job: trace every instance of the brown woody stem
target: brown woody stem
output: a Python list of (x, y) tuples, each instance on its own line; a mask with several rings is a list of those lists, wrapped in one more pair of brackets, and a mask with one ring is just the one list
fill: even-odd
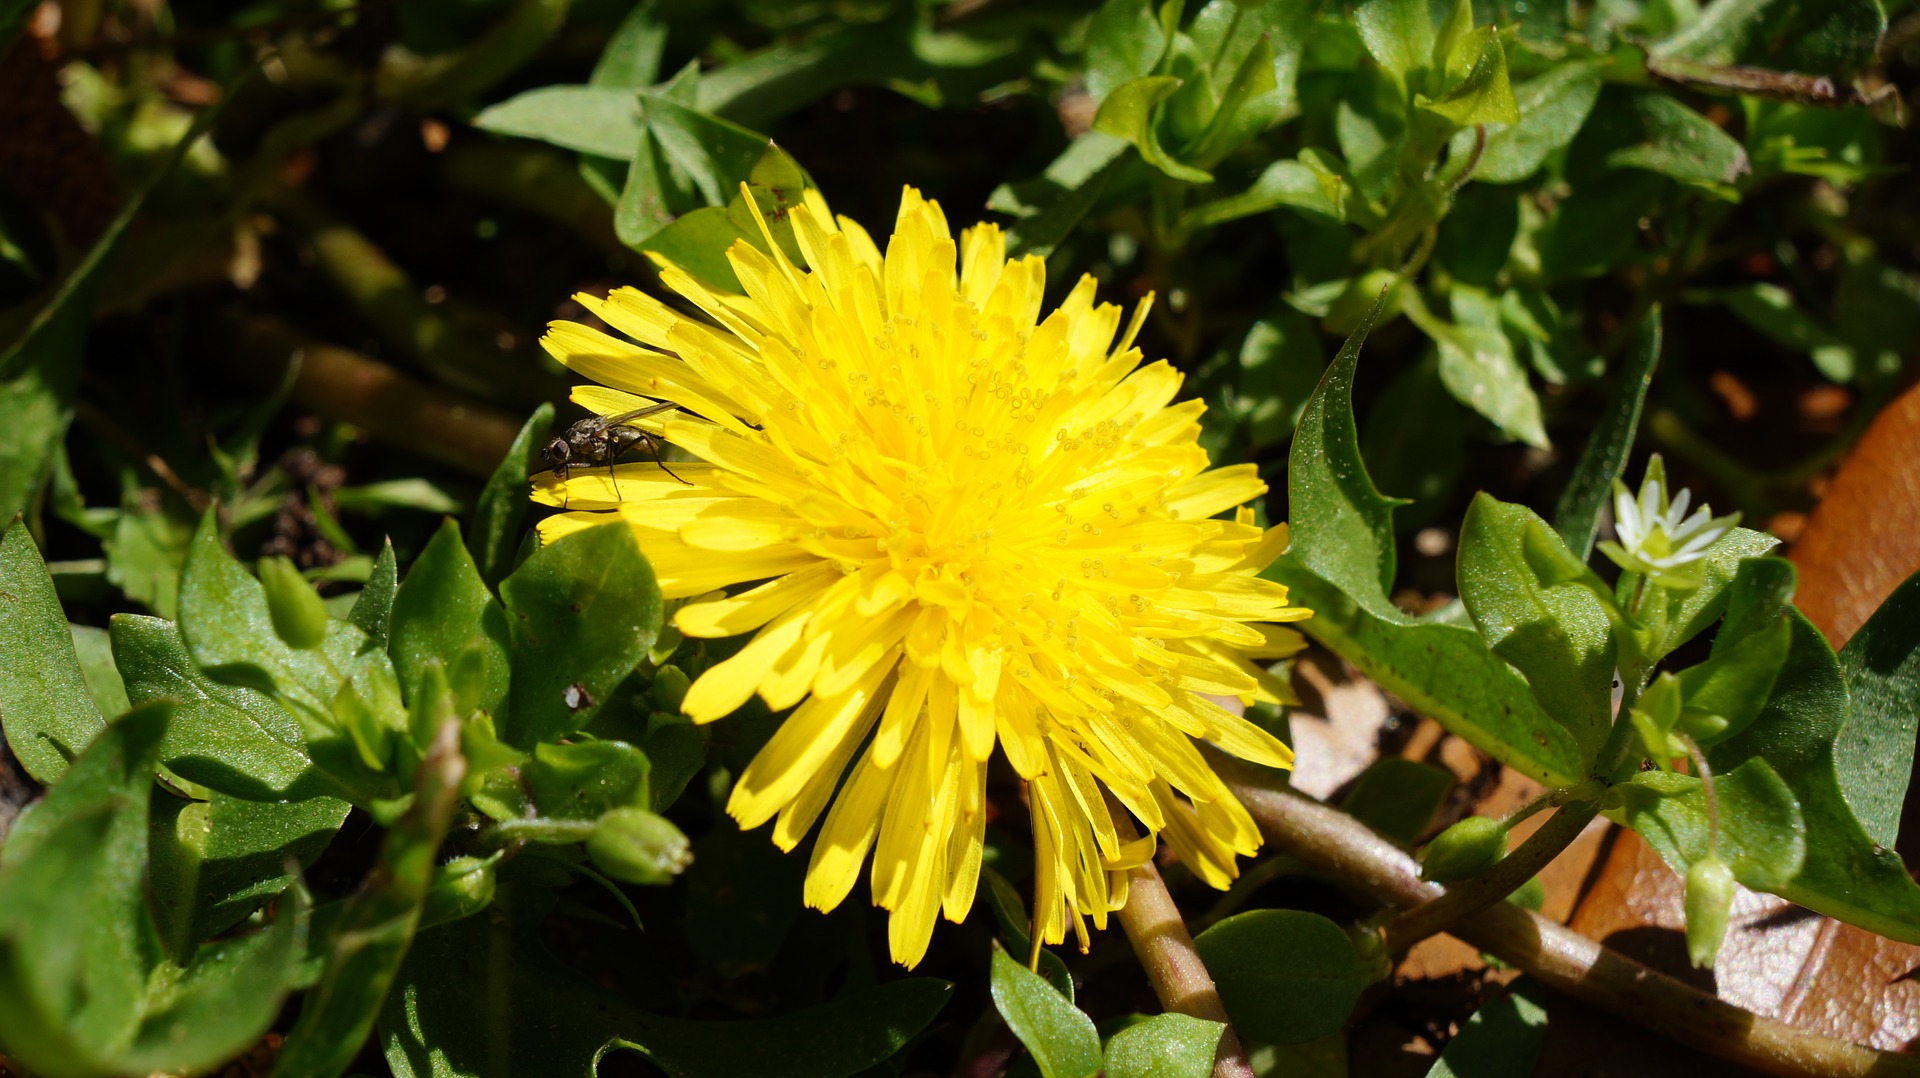
[[(1504, 901), (1469, 915), (1447, 929), (1452, 934), (1526, 972), (1555, 989), (1698, 1049), (1778, 1075), (1812, 1075), (1845, 1078), (1920, 1076), (1920, 1059), (1884, 1052), (1803, 1029), (1745, 1011), (1621, 955), (1546, 918)], [(1419, 878), (1416, 862), (1401, 849), (1344, 813), (1290, 791), (1273, 789), (1248, 769), (1213, 753), (1209, 757), (1274, 846), (1384, 905), (1407, 908), (1431, 901), (1442, 889)]]
[[(1212, 1078), (1253, 1078), (1254, 1072), (1220, 999), (1217, 987), (1197, 952), (1177, 905), (1152, 861), (1128, 871), (1128, 899), (1117, 916), (1162, 1006), (1169, 1011), (1220, 1023), (1224, 1026), (1216, 1050)], [(1121, 839), (1131, 841), (1135, 834), (1129, 817), (1109, 803)]]

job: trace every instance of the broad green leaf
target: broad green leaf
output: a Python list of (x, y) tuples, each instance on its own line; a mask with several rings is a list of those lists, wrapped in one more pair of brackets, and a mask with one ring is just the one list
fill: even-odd
[(1087, 31), (1085, 78), (1089, 94), (1097, 101), (1104, 100), (1112, 91), (1126, 83), (1153, 73), (1168, 47), (1169, 37), (1156, 14), (1151, 0), (1106, 0), (1095, 15)]
[(551, 85), (532, 89), (482, 111), (473, 121), (476, 127), (498, 134), (538, 139), (567, 149), (619, 160), (628, 160), (646, 126), (637, 91), (619, 86)]
[(1657, 306), (1649, 310), (1638, 329), (1617, 385), (1556, 505), (1553, 518), (1555, 529), (1572, 552), (1584, 561), (1591, 553), (1602, 513), (1611, 498), (1613, 482), (1621, 477), (1632, 449), (1644, 403), (1662, 347), (1661, 315)]
[(1515, 357), (1510, 339), (1502, 329), (1498, 307), (1486, 294), (1463, 284), (1454, 286), (1450, 295), (1455, 321), (1451, 324), (1429, 317), (1416, 319), (1438, 346), (1440, 378), (1449, 391), (1458, 401), (1479, 413), (1509, 436), (1541, 449), (1548, 446), (1539, 399), (1532, 388), (1526, 372)]
[(1455, 782), (1451, 772), (1418, 761), (1395, 756), (1384, 756), (1367, 767), (1342, 801), (1340, 808), (1376, 832), (1402, 845), (1411, 846), (1424, 834)]
[(659, 77), (660, 63), (669, 31), (654, 0), (645, 0), (634, 6), (622, 20), (596, 62), (589, 80), (590, 85), (640, 89), (654, 84)]
[(1482, 1005), (1448, 1042), (1441, 1055), (1427, 1073), (1427, 1078), (1526, 1078), (1533, 1074), (1544, 1046), (1548, 1017), (1537, 982), (1523, 978), (1512, 985), (1510, 991)]
[(554, 409), (550, 402), (542, 402), (532, 413), (483, 489), (476, 504), (467, 543), (481, 580), (490, 586), (498, 583), (510, 570), (524, 532), (530, 509), (528, 477), (543, 467), (541, 452), (552, 432)]
[[(1268, 128), (1280, 116), (1284, 103), (1276, 77), (1276, 57), (1269, 36), (1259, 36), (1228, 82), (1205, 130), (1181, 150), (1181, 155), (1204, 168), (1211, 168), (1223, 158)], [(1195, 90), (1203, 90), (1205, 86), (1195, 83)]]
[(83, 675), (70, 630), (41, 555), (24, 523), (16, 516), (0, 539), (0, 639), (6, 642), (6, 662), (0, 672), (0, 722), (6, 742), (28, 773), (43, 784), (52, 784), (64, 774), (70, 761), (84, 749), (104, 724)]
[(1868, 835), (1883, 848), (1895, 847), (1902, 809), (1906, 800), (1920, 718), (1920, 573), (1905, 581), (1848, 641), (1838, 657), (1849, 695), (1849, 712), (1833, 748), (1837, 775), (1844, 798)]
[(143, 504), (142, 492), (136, 487), (128, 491), (120, 511), (115, 515), (112, 533), (101, 541), (107, 560), (107, 581), (158, 615), (171, 618), (177, 615), (178, 586), (193, 528), (191, 521), (183, 523), (160, 506)]
[(1521, 672), (1545, 712), (1569, 730), (1587, 760), (1597, 752), (1612, 726), (1611, 687), (1616, 664), (1616, 648), (1608, 611), (1581, 563), (1539, 517), (1526, 508), (1502, 502), (1483, 492), (1476, 497), (1465, 518), (1459, 541), (1458, 582), (1460, 597), (1491, 650)]
[(410, 944), (433, 879), (436, 855), (456, 808), (466, 766), (452, 722), (443, 726), (415, 773), (412, 804), (388, 832), (368, 881), (346, 902), (325, 945), (325, 963), (318, 981), (304, 997), (300, 1016), (276, 1060), (273, 1078), (333, 1078), (346, 1070), (371, 1031)]
[(335, 776), (316, 764), (300, 723), (266, 693), (213, 680), (196, 667), (174, 623), (138, 615), (114, 615), (110, 630), (114, 656), (125, 681), (129, 700), (136, 706), (159, 700), (175, 700), (178, 709), (161, 748), (160, 761), (177, 774), (198, 784), (251, 801), (301, 800), (326, 793), (363, 803), (379, 794), (378, 789)]
[(997, 942), (993, 949), (990, 987), (994, 1005), (1014, 1034), (1029, 1051), (1043, 1078), (1094, 1078), (1102, 1069), (1100, 1041), (1091, 1019), (1038, 974), (1033, 973), (1007, 955)]
[[(1588, 62), (1564, 62), (1512, 89), (1519, 116), (1518, 122), (1489, 127), (1481, 160), (1472, 177), (1477, 181), (1506, 184), (1526, 180), (1544, 164), (1549, 154), (1571, 142), (1592, 110), (1602, 84), (1600, 64)], [(1468, 132), (1461, 149), (1470, 151), (1472, 135)]]
[(641, 555), (631, 529), (620, 523), (578, 531), (540, 548), (500, 585), (512, 639), (510, 706), (503, 734), (505, 741), (524, 748), (583, 727), (596, 708), (641, 660), (658, 634), (662, 617), (661, 599), (650, 567)]
[(416, 699), (429, 663), (440, 663), (464, 694), (456, 703), (457, 711), (487, 710), (500, 720), (509, 689), (508, 630), (504, 611), (487, 587), (466, 547), (462, 544), (458, 525), (448, 519), (441, 526), (409, 570), (393, 601), (389, 649), (408, 701)]
[(1478, 40), (1478, 56), (1466, 78), (1435, 100), (1421, 102), (1421, 107), (1461, 127), (1486, 123), (1516, 123), (1521, 119), (1509, 81), (1506, 61), (1497, 28), (1487, 25), (1470, 36)]
[(1346, 1022), (1361, 991), (1386, 973), (1359, 956), (1345, 931), (1324, 916), (1297, 910), (1263, 909), (1235, 915), (1213, 925), (1194, 939), (1195, 947), (1218, 986), (1221, 999), (1235, 1028), (1249, 1039), (1281, 1044), (1302, 1043), (1339, 1030)]
[[(669, 160), (689, 177), (709, 205), (725, 206), (733, 199), (739, 183), (747, 179), (769, 144), (764, 136), (725, 120), (698, 111), (660, 94), (641, 94), (641, 105), (647, 128)], [(630, 145), (622, 156), (630, 156), (634, 150)]]
[(536, 809), (543, 816), (564, 819), (595, 819), (611, 809), (622, 807), (648, 808), (651, 800), (648, 784), (649, 763), (643, 752), (624, 742), (598, 740), (575, 743), (544, 743), (534, 746), (530, 760), (519, 769)]
[(1835, 759), (1835, 741), (1848, 719), (1848, 692), (1836, 659), (1816, 629), (1799, 612), (1788, 609), (1793, 633), (1791, 648), (1767, 707), (1743, 734), (1714, 748), (1709, 756), (1715, 771), (1725, 775), (1756, 756), (1772, 766), (1797, 799), (1806, 825), (1806, 855), (1798, 876), (1772, 892), (1806, 907), (1899, 941), (1920, 943), (1920, 891), (1896, 853), (1875, 843), (1854, 815), (1841, 786)]
[(1246, 191), (1202, 204), (1187, 212), (1181, 220), (1181, 228), (1196, 230), (1284, 207), (1289, 207), (1337, 221), (1345, 220), (1345, 184), (1337, 174), (1314, 167), (1319, 162), (1308, 155), (1299, 160), (1282, 159), (1268, 166)]
[(111, 1061), (135, 1039), (146, 1000), (149, 972), (160, 962), (160, 947), (144, 905), (149, 797), (158, 748), (174, 709), (162, 701), (136, 709), (104, 729), (43, 800), (17, 818), (0, 853), (0, 1047), (24, 1065), (51, 1078), (108, 1073)]
[(1597, 276), (1644, 257), (1636, 242), (1639, 221), (1655, 213), (1673, 185), (1665, 177), (1635, 169), (1604, 170), (1576, 186), (1568, 198), (1560, 202), (1534, 239), (1539, 251), (1542, 274), (1548, 284), (1575, 278)]
[(405, 730), (405, 715), (391, 662), (359, 629), (341, 621), (328, 621), (322, 646), (306, 650), (291, 649), (275, 632), (263, 586), (228, 554), (221, 542), (214, 513), (209, 511), (196, 534), (183, 578), (179, 630), (195, 665), (213, 680), (266, 693), (298, 719), (311, 757), (349, 786), (388, 782), (378, 777), (394, 735)]
[[(155, 916), (171, 952), (185, 959), (197, 944), (229, 930), (293, 884), (297, 877), (289, 870), (311, 865), (345, 821), (350, 805), (332, 797), (317, 797), (296, 801), (249, 801), (213, 790), (203, 802), (157, 793), (152, 811), (150, 887)], [(176, 712), (176, 724), (186, 712)]]
[[(1000, 872), (989, 866), (982, 869), (983, 896), (994, 916), (1003, 938), (1013, 954), (1027, 954), (1031, 945), (1030, 929), (1031, 924), (1025, 903), (1018, 891)], [(1039, 951), (1038, 973), (1070, 1002), (1077, 1002), (1073, 978), (1064, 961), (1051, 950), (1043, 947)]]
[(1427, 68), (1435, 39), (1435, 34), (1427, 0), (1364, 0), (1354, 11), (1353, 16), (1366, 49), (1382, 67), (1404, 80), (1409, 74)]
[(1721, 301), (1742, 320), (1783, 346), (1807, 354), (1820, 372), (1832, 381), (1845, 383), (1853, 380), (1859, 367), (1854, 348), (1796, 305), (1792, 293), (1774, 284), (1760, 282), (1725, 290), (1719, 294)]
[(151, 996), (134, 1041), (114, 1060), (114, 1070), (126, 1074), (201, 1072), (227, 1061), (261, 1039), (280, 1012), (306, 943), (305, 913), (290, 902), (267, 928), (202, 946), (191, 963)]
[(703, 964), (728, 977), (764, 970), (778, 953), (801, 914), (804, 862), (780, 850), (762, 832), (743, 832), (729, 820), (722, 820), (693, 844), (693, 861), (685, 874), (687, 899), (684, 926), (686, 941)]
[(398, 588), (396, 559), (391, 542), (383, 542), (382, 548), (362, 589), (356, 598), (347, 618), (348, 622), (365, 634), (374, 647), (384, 650), (388, 648), (393, 606)]
[(1711, 745), (1736, 735), (1755, 719), (1770, 696), (1777, 676), (1790, 648), (1791, 630), (1782, 613), (1792, 594), (1796, 577), (1792, 563), (1778, 557), (1759, 557), (1742, 560), (1728, 592), (1727, 612), (1716, 634), (1708, 661), (1678, 672), (1687, 714), (1716, 717), (1712, 722), (1725, 724), (1721, 730), (1694, 734), (1701, 745)]
[(1733, 585), (1745, 560), (1768, 554), (1779, 546), (1779, 540), (1769, 534), (1736, 527), (1707, 548), (1697, 567), (1705, 578), (1704, 585), (1690, 591), (1669, 592), (1665, 637), (1652, 651), (1650, 658), (1656, 659), (1670, 653), (1704, 630), (1727, 611)]
[[(1689, 182), (1730, 184), (1749, 169), (1747, 153), (1739, 143), (1711, 121), (1662, 90), (1631, 91), (1625, 100), (1595, 113), (1595, 121), (1607, 125), (1606, 137), (1623, 143), (1606, 154), (1605, 161), (1611, 166), (1646, 170)], [(1602, 95), (1603, 106), (1608, 104), (1608, 95)]]
[(1351, 401), (1358, 355), (1366, 337), (1381, 316), (1385, 301), (1384, 292), (1330, 363), (1304, 409), (1292, 445), (1287, 483), (1292, 542), (1288, 558), (1343, 591), (1368, 612), (1389, 618), (1395, 613), (1386, 598), (1393, 586), (1396, 559), (1390, 510), (1403, 501), (1380, 494), (1361, 461)]
[(1211, 183), (1210, 173), (1178, 161), (1161, 146), (1155, 123), (1156, 108), (1180, 88), (1181, 80), (1171, 76), (1146, 76), (1128, 82), (1114, 89), (1103, 101), (1093, 123), (1093, 130), (1124, 139), (1135, 146), (1148, 164), (1171, 178), (1197, 184)]
[(1217, 1044), (1225, 1028), (1223, 1024), (1168, 1011), (1128, 1026), (1112, 1036), (1106, 1048), (1104, 1078), (1205, 1078), (1212, 1073)]
[(1401, 533), (1436, 520), (1452, 506), (1451, 496), (1463, 470), (1469, 423), (1469, 413), (1451, 402), (1439, 379), (1437, 357), (1423, 357), (1388, 383), (1368, 411), (1361, 437), (1363, 457), (1378, 487), (1405, 497), (1409, 503), (1394, 514), (1394, 526)]
[(1791, 884), (1807, 855), (1806, 824), (1792, 792), (1766, 761), (1755, 756), (1729, 772), (1714, 776), (1719, 826), (1717, 846), (1710, 847), (1711, 831), (1704, 787), (1698, 777), (1659, 771), (1640, 772), (1612, 788), (1610, 799), (1618, 798), (1618, 808), (1609, 808), (1609, 815), (1637, 831), (1677, 873), (1684, 875), (1693, 863), (1715, 847), (1740, 882), (1753, 889), (1776, 891)]

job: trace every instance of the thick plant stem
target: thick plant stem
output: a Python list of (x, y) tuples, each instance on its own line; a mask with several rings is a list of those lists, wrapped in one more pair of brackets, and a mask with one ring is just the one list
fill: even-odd
[[(1224, 1028), (1216, 1049), (1212, 1078), (1254, 1078), (1244, 1049), (1226, 1013), (1213, 980), (1199, 956), (1177, 906), (1152, 861), (1128, 872), (1128, 899), (1117, 916), (1164, 1009), (1222, 1024)], [(1123, 810), (1112, 813), (1124, 840), (1131, 840), (1134, 831)]]
[[(1621, 955), (1558, 924), (1506, 902), (1469, 914), (1447, 931), (1561, 991), (1700, 1050), (1778, 1075), (1814, 1075), (1829, 1078), (1891, 1078), (1920, 1075), (1920, 1059), (1871, 1049), (1744, 1011)], [(1364, 895), (1389, 906), (1414, 907), (1433, 900), (1441, 888), (1420, 879), (1416, 863), (1406, 853), (1350, 816), (1293, 792), (1273, 789), (1248, 769), (1210, 753), (1212, 761), (1275, 848), (1296, 857)]]
[(1386, 943), (1395, 954), (1438, 932), (1449, 930), (1461, 918), (1500, 902), (1551, 863), (1575, 839), (1598, 814), (1594, 801), (1563, 806), (1524, 842), (1486, 872), (1449, 887), (1443, 893), (1395, 917), (1386, 927)]

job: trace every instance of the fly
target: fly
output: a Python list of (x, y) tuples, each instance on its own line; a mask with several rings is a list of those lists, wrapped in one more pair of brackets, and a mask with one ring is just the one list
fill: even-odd
[(692, 485), (672, 471), (662, 460), (660, 442), (650, 433), (628, 425), (631, 421), (677, 407), (673, 402), (664, 402), (612, 416), (592, 416), (575, 422), (561, 435), (550, 440), (541, 450), (541, 455), (558, 480), (565, 483), (573, 467), (606, 465), (618, 499), (620, 492), (613, 464), (618, 457), (637, 446), (651, 453), (661, 468), (680, 482)]

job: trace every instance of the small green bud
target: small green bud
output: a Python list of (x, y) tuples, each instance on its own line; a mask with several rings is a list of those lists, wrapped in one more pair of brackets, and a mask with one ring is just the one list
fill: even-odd
[(1712, 968), (1728, 925), (1734, 882), (1729, 866), (1716, 855), (1710, 853), (1693, 863), (1687, 874), (1684, 895), (1687, 946), (1690, 959), (1694, 968)]
[(656, 709), (670, 713), (678, 713), (690, 685), (690, 679), (678, 666), (666, 665), (658, 670), (652, 684), (652, 696)]
[(261, 558), (258, 564), (258, 574), (265, 591), (271, 618), (276, 633), (288, 646), (303, 650), (317, 647), (324, 638), (329, 618), (322, 600), (289, 559), (278, 556)]
[(638, 808), (619, 808), (607, 812), (600, 817), (596, 828), (585, 844), (594, 865), (610, 877), (630, 883), (649, 885), (666, 885), (692, 861), (688, 839), (675, 825), (661, 816)]
[(1506, 828), (1498, 821), (1486, 817), (1472, 816), (1459, 821), (1436, 836), (1420, 854), (1423, 878), (1440, 882), (1451, 882), (1475, 876), (1490, 869), (1504, 855), (1506, 846)]
[(436, 868), (420, 919), (419, 929), (458, 920), (486, 908), (494, 898), (497, 885), (495, 867), (498, 855), (486, 858), (467, 856), (458, 857)]

